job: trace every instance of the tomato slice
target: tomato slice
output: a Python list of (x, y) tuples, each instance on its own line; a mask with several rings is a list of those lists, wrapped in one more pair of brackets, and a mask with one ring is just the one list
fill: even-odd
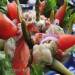
[(11, 2), (13, 3), (8, 3), (7, 8), (8, 13), (7, 13), (10, 19), (12, 20), (17, 19), (17, 21), (19, 21), (18, 14), (17, 5), (15, 1)]
[(69, 48), (73, 46), (74, 44), (75, 46), (75, 35), (71, 35), (67, 34), (65, 35), (61, 35), (58, 40), (58, 48), (64, 51)]
[(17, 28), (15, 24), (5, 15), (0, 12), (0, 38), (3, 39), (7, 39), (16, 35), (17, 32)]
[[(22, 37), (17, 43), (17, 44), (14, 56), (12, 62), (13, 68), (15, 71), (16, 75), (26, 75), (24, 74), (25, 72), (25, 68), (26, 70), (27, 66), (29, 60), (30, 54), (28, 46)], [(27, 75), (30, 73), (26, 74)]]

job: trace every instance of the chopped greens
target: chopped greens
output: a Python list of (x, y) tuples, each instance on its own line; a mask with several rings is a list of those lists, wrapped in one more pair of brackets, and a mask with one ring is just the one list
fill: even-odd
[(4, 52), (0, 51), (0, 75), (15, 75), (15, 74), (12, 68), (11, 61), (8, 55), (7, 57)]
[(56, 11), (57, 7), (57, 3), (56, 0), (47, 0), (46, 3), (46, 7), (44, 12), (45, 16), (49, 17), (52, 10)]
[(32, 66), (31, 71), (31, 75), (43, 75), (44, 71), (43, 73), (43, 69), (41, 65), (37, 64), (33, 65)]
[(7, 10), (6, 11), (6, 6), (8, 2), (8, 0), (0, 0), (0, 12), (2, 12), (6, 14)]

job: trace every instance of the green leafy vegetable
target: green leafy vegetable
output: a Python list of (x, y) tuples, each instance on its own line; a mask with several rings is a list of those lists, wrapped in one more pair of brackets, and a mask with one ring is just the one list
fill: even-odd
[(70, 5), (67, 6), (67, 11), (65, 15), (64, 20), (61, 26), (65, 29), (66, 29), (66, 32), (64, 33), (72, 33), (72, 26), (74, 22), (75, 24), (75, 13), (73, 9), (72, 10)]
[(53, 10), (55, 11), (57, 8), (57, 4), (56, 0), (47, 0), (46, 5), (46, 7), (44, 13), (47, 17), (50, 17), (50, 13), (52, 9)]
[[(72, 26), (75, 20), (75, 13), (72, 14), (70, 13), (71, 15), (68, 17), (67, 18), (64, 18), (68, 20), (65, 20), (65, 23), (64, 24), (66, 25), (64, 27), (66, 28), (67, 31), (66, 31), (66, 33), (71, 33), (72, 32)], [(66, 24), (65, 24), (66, 23)]]
[(43, 75), (43, 69), (41, 65), (37, 64), (33, 65), (32, 64), (31, 75)]
[(7, 0), (0, 0), (0, 6), (5, 6), (7, 4)]
[(4, 52), (0, 51), (0, 75), (15, 75), (15, 74), (12, 68), (11, 61), (9, 56), (6, 56)]
[(67, 27), (67, 33), (71, 33), (72, 31), (72, 26), (75, 19), (75, 13), (74, 13), (70, 16), (69, 21)]
[(0, 12), (2, 12), (6, 14), (6, 6), (8, 2), (8, 0), (0, 0)]

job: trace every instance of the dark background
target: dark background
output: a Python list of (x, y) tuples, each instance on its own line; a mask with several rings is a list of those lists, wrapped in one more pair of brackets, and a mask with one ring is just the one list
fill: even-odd
[[(21, 4), (27, 4), (27, 1), (29, 0), (19, 0)], [(14, 0), (9, 0), (11, 2)]]
[[(21, 4), (27, 4), (27, 1), (29, 0), (19, 0)], [(64, 0), (57, 0), (59, 5), (61, 5), (62, 4)], [(11, 2), (14, 0), (9, 0)], [(40, 0), (42, 1), (44, 0)]]
[[(63, 4), (64, 0), (57, 0), (57, 3), (59, 7)], [(19, 0), (21, 4), (27, 4), (28, 0)], [(70, 9), (73, 9), (75, 13), (75, 6), (73, 6), (69, 4), (70, 5)], [(11, 2), (14, 0), (9, 0)], [(40, 0), (42, 1), (44, 0)]]

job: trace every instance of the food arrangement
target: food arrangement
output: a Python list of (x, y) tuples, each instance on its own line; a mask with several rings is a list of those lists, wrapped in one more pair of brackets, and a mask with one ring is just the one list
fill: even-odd
[[(48, 68), (48, 66), (50, 70), (54, 70), (55, 71), (61, 75), (75, 75), (67, 69), (64, 65), (63, 62), (66, 61), (66, 56), (71, 52), (73, 47), (74, 47), (75, 43), (75, 35), (71, 34), (72, 32), (72, 25), (74, 24), (75, 20), (75, 14), (71, 8), (70, 10), (67, 2), (68, 1), (64, 0), (63, 6), (62, 4), (58, 9), (58, 7), (56, 3), (57, 1), (55, 0), (51, 1), (53, 0), (44, 1), (36, 0), (35, 10), (23, 12), (23, 11), (18, 0), (16, 0), (10, 3), (10, 2), (4, 0), (2, 0), (6, 2), (1, 3), (0, 18), (0, 75), (45, 75), (43, 69)], [(65, 29), (66, 31), (66, 32), (64, 31)]]

